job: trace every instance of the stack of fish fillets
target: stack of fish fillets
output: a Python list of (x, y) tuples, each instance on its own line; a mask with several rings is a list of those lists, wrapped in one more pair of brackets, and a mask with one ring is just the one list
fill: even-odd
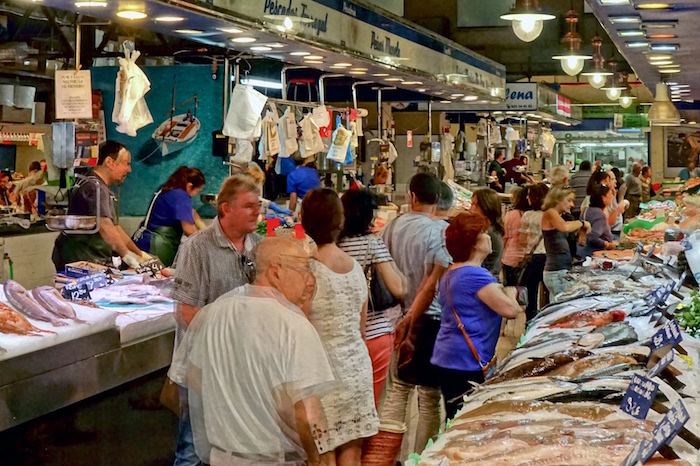
[[(652, 350), (651, 338), (666, 320), (659, 311), (646, 305), (641, 292), (621, 292), (572, 297), (545, 307), (530, 324), (517, 349), (501, 361), (486, 381), (465, 396), (465, 404), (435, 443), (424, 451), (419, 462), (419, 466), (487, 465), (491, 466), (536, 465), (619, 466), (642, 439), (651, 439), (655, 424), (662, 419), (664, 413), (680, 399), (692, 417), (683, 430), (669, 445), (661, 449), (648, 464), (693, 466), (700, 465), (700, 439), (696, 435), (700, 430), (700, 372), (698, 368), (699, 344), (686, 336), (689, 353), (695, 355), (695, 365), (689, 364), (687, 358), (675, 357), (673, 363), (653, 379), (660, 386), (646, 420), (638, 420), (620, 410), (619, 406), (634, 374), (646, 375), (648, 359)], [(634, 281), (618, 277), (624, 290), (635, 290)]]

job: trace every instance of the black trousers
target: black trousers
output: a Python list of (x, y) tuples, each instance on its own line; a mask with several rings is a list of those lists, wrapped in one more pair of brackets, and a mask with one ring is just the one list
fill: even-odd
[(533, 254), (525, 274), (523, 286), (526, 286), (528, 293), (528, 304), (526, 308), (526, 316), (528, 321), (529, 321), (536, 316), (538, 308), (539, 287), (543, 280), (543, 274), (546, 258), (546, 254)]
[(502, 264), (503, 269), (505, 281), (505, 286), (518, 286), (517, 279), (517, 274), (518, 268)]
[(439, 368), (440, 386), (445, 402), (447, 419), (452, 419), (463, 404), (463, 395), (474, 387), (470, 382), (483, 383), (485, 378), (481, 370), (475, 371), (467, 371)]

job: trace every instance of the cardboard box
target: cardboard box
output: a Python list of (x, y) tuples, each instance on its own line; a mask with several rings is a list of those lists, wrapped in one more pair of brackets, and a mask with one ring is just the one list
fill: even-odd
[(90, 275), (102, 271), (106, 271), (107, 267), (97, 264), (85, 261), (73, 262), (75, 263), (66, 264), (65, 269), (65, 275), (72, 278), (78, 278), (84, 276)]
[(0, 122), (19, 123), (31, 123), (32, 117), (33, 109), (28, 109), (18, 108), (11, 106), (0, 106)]

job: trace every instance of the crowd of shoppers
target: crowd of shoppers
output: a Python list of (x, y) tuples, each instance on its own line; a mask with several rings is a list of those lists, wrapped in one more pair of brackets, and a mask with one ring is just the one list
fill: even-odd
[[(549, 183), (530, 183), (511, 192), (511, 208), (503, 220), (501, 200), (492, 188), (474, 190), (470, 211), (452, 217), (453, 189), (430, 174), (418, 173), (409, 182), (410, 210), (387, 224), (379, 235), (371, 233), (377, 198), (367, 190), (350, 190), (341, 197), (332, 189), (314, 188), (304, 193), (300, 215), (303, 228), (316, 245), (312, 258), (293, 240), (262, 239), (254, 232), (261, 203), (259, 178), (253, 173), (226, 179), (218, 196), (217, 219), (181, 246), (175, 261), (175, 297), (179, 344), (168, 376), (179, 385), (181, 420), (176, 465), (272, 463), (360, 465), (364, 448), (382, 440), (381, 420), (404, 424), (412, 394), (417, 391), (419, 416), (414, 446), (419, 453), (439, 431), (441, 398), (451, 419), (461, 406), (461, 396), (484, 378), (494, 359), (503, 318), (513, 319), (526, 307), (527, 320), (532, 319), (548, 294), (553, 301), (569, 284), (567, 277), (577, 254), (569, 239), (578, 232), (582, 242), (580, 256), (615, 247), (614, 232), (619, 232), (627, 203), (621, 197), (642, 199), (648, 170), (636, 165), (618, 191), (619, 171), (592, 170), (589, 162), (571, 177), (566, 167), (555, 167), (549, 174)], [(385, 456), (395, 459), (400, 445), (395, 445)], [(581, 219), (570, 217), (577, 206)]]

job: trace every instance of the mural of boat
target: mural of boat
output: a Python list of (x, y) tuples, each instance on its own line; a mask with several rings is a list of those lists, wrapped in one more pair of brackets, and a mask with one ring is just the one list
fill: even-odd
[(182, 149), (194, 141), (201, 127), (200, 121), (189, 111), (184, 114), (174, 115), (160, 124), (153, 133), (152, 137), (160, 146), (161, 155), (166, 156)]

